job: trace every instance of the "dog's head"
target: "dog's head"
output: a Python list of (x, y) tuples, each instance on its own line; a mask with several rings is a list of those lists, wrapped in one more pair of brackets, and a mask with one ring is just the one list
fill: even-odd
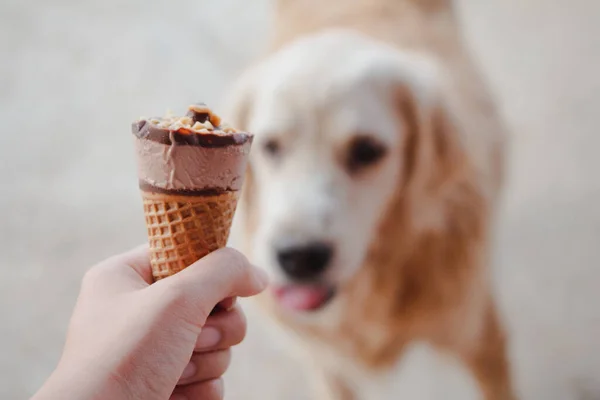
[(246, 243), (244, 250), (256, 264), (265, 267), (271, 275), (274, 295), (279, 303), (289, 309), (304, 311), (322, 309), (335, 295), (336, 291), (352, 278), (362, 265), (390, 201), (408, 175), (414, 150), (409, 140), (416, 122), (433, 101), (437, 73), (432, 62), (418, 55), (405, 53), (356, 33), (336, 31), (303, 38), (281, 50), (245, 73), (234, 88), (230, 118), (236, 126), (254, 133), (255, 137), (243, 200), (240, 206), (241, 220), (245, 227)]

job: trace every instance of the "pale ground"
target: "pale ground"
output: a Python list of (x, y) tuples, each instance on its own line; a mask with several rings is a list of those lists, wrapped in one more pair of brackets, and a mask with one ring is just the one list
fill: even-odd
[[(0, 117), (5, 127), (0, 135), (0, 168), (6, 182), (0, 187), (0, 247), (2, 274), (0, 281), (0, 399), (25, 399), (43, 382), (57, 360), (80, 279), (89, 264), (145, 240), (145, 235), (136, 182), (128, 123), (141, 114), (161, 114), (166, 107), (182, 107), (199, 98), (217, 106), (223, 98), (220, 90), (257, 52), (265, 38), (268, 6), (265, 0), (90, 1), (2, 0), (0, 7)], [(501, 100), (515, 134), (510, 177), (495, 274), (502, 305), (509, 322), (519, 388), (525, 400), (600, 400), (600, 221), (599, 136), (600, 110), (600, 3), (595, 0), (463, 0), (462, 5), (468, 37)], [(305, 379), (290, 360), (275, 354), (276, 344), (264, 333), (249, 309), (251, 328), (248, 342), (238, 350), (228, 383), (230, 399), (307, 399)]]

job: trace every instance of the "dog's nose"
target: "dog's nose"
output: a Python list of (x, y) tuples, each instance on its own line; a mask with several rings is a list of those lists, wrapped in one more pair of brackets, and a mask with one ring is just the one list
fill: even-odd
[(277, 252), (277, 258), (281, 267), (290, 278), (301, 280), (309, 280), (318, 276), (325, 270), (333, 255), (333, 247), (324, 243), (316, 242), (308, 245), (283, 248)]

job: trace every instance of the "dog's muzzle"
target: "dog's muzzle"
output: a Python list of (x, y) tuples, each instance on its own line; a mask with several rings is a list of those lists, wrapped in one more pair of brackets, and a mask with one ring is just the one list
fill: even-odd
[(286, 247), (276, 250), (279, 265), (289, 279), (293, 281), (306, 282), (317, 280), (324, 273), (333, 257), (334, 251), (331, 245), (321, 242), (314, 242), (306, 245)]
[(279, 304), (285, 308), (296, 311), (314, 311), (320, 309), (334, 297), (335, 293), (334, 287), (326, 283), (324, 276), (328, 268), (332, 263), (335, 253), (334, 246), (325, 242), (311, 242), (307, 244), (288, 246), (276, 248), (276, 258), (279, 266), (286, 276), (289, 283), (274, 287), (273, 293)]

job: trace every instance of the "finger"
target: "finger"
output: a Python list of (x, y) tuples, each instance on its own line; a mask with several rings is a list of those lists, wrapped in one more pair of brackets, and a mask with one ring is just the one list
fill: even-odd
[(193, 383), (197, 383), (221, 377), (227, 370), (231, 361), (231, 349), (223, 350), (210, 352), (193, 354), (180, 379), (177, 385), (185, 385)]
[(152, 282), (152, 275), (148, 252), (148, 245), (144, 244), (121, 254), (110, 257), (91, 268), (86, 274), (84, 278), (84, 284), (90, 285), (114, 292), (126, 290), (138, 289), (146, 287)]
[(183, 270), (172, 276), (159, 281), (150, 287), (149, 290), (161, 292), (159, 297), (176, 305), (177, 311), (182, 312), (188, 321), (194, 321), (201, 326), (217, 303), (229, 297), (238, 296), (251, 296), (259, 293), (266, 288), (268, 280), (265, 272), (251, 265), (241, 253), (229, 248), (224, 248), (210, 254)]
[(223, 380), (220, 378), (209, 381), (176, 387), (170, 399), (171, 400), (189, 400), (193, 399), (212, 400), (222, 400), (224, 397), (224, 387)]
[(153, 282), (152, 271), (149, 254), (149, 248), (148, 244), (143, 244), (121, 255), (123, 263), (138, 274), (147, 284), (151, 284)]
[(226, 349), (241, 343), (246, 334), (247, 328), (247, 324), (245, 316), (240, 306), (236, 306), (231, 310), (218, 313), (209, 317), (199, 336), (195, 346), (195, 351), (202, 351)]

